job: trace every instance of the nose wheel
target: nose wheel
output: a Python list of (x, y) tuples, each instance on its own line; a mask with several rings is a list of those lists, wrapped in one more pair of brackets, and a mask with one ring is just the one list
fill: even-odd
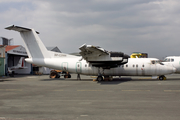
[(97, 79), (97, 81), (100, 81), (98, 82), (103, 81), (103, 77), (102, 76), (98, 76)]
[(166, 78), (163, 74), (162, 76), (159, 76), (159, 80), (166, 80)]

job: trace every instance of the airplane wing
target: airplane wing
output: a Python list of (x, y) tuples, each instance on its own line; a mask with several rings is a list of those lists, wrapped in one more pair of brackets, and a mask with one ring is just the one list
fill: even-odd
[(97, 46), (87, 45), (86, 44), (82, 45), (79, 49), (82, 51), (80, 53), (85, 60), (89, 60), (87, 59), (91, 57), (96, 57), (104, 55), (109, 55), (109, 53), (105, 50), (104, 49)]
[(80, 54), (84, 60), (85, 59), (88, 62), (92, 64), (92, 66), (98, 67), (109, 68), (107, 69), (111, 68), (116, 67), (119, 65), (121, 65), (127, 63), (128, 59), (128, 56), (121, 52), (109, 52), (102, 48), (98, 46), (88, 45), (85, 44), (83, 45), (79, 48), (81, 50)]

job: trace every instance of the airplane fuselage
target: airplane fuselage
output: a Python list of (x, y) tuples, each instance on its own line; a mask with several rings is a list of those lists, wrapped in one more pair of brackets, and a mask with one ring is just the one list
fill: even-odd
[[(24, 59), (28, 62), (41, 66), (45, 66), (50, 68), (57, 69), (70, 72), (71, 73), (81, 74), (88, 75), (96, 75), (96, 76), (100, 73), (104, 76), (158, 76), (171, 73), (176, 70), (172, 67), (171, 67), (157, 63), (155, 62), (159, 60), (155, 58), (129, 58), (127, 63), (114, 68), (108, 69), (104, 69), (92, 66), (90, 63), (86, 62), (86, 60), (80, 58), (83, 58), (81, 57), (74, 56), (68, 57), (64, 56), (60, 56), (53, 59), (49, 58), (41, 59), (29, 59), (31, 58)], [(154, 64), (151, 62), (154, 61)]]

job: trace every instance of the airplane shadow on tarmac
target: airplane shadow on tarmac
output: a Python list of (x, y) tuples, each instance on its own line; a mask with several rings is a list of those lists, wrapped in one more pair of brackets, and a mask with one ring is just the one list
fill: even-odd
[(114, 78), (113, 80), (109, 81), (97, 81), (98, 84), (105, 85), (115, 85), (119, 84), (133, 80), (131, 78), (127, 78), (123, 79)]
[(67, 79), (63, 78), (51, 78), (47, 79), (42, 79), (39, 81), (65, 81)]
[(93, 79), (80, 79), (82, 80), (72, 79), (58, 78), (54, 78), (52, 79), (42, 79), (39, 81), (62, 81), (73, 82), (71, 81), (75, 82), (73, 81), (80, 82), (92, 82), (90, 81), (95, 82), (98, 84), (103, 85), (112, 85), (119, 84), (133, 80), (130, 78), (117, 79), (115, 78), (111, 81), (93, 81)]
[[(113, 85), (120, 84), (125, 82), (136, 81), (161, 81), (158, 79), (147, 79), (139, 78), (141, 79), (136, 78), (138, 79), (127, 78), (123, 78), (119, 79), (120, 78), (114, 78), (113, 80), (109, 81), (94, 81), (91, 79), (80, 79), (82, 80), (72, 79), (58, 78), (50, 78), (46, 79), (42, 79), (39, 81), (65, 81), (70, 82), (74, 81), (79, 82), (90, 82), (90, 81), (98, 83), (96, 84), (105, 85)], [(166, 80), (162, 80), (165, 81), (176, 80), (180, 80), (180, 78), (169, 78)]]

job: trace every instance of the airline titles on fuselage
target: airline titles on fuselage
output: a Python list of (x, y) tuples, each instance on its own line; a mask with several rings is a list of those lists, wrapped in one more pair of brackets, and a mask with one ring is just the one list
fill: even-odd
[(66, 55), (64, 54), (56, 54), (58, 53), (54, 54), (54, 56), (59, 57), (66, 57)]

